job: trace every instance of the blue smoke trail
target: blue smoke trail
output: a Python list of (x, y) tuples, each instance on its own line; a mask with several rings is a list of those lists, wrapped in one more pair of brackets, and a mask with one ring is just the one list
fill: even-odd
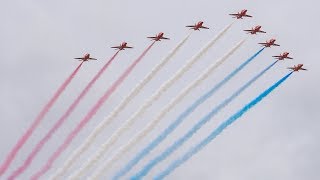
[(249, 81), (240, 88), (228, 98), (226, 99), (212, 110), (210, 113), (205, 116), (192, 127), (186, 134), (176, 141), (163, 152), (160, 155), (153, 159), (136, 174), (130, 179), (141, 179), (155, 166), (166, 158), (172, 153), (180, 147), (185, 142), (189, 139), (203, 126), (208, 122), (222, 109), (226, 106), (233, 100), (237, 97), (246, 89), (251, 85), (272, 67), (278, 62), (276, 61), (270, 65), (262, 71), (255, 76)]
[(114, 179), (118, 179), (124, 175), (128, 172), (142, 159), (152, 150), (168, 136), (171, 132), (175, 130), (178, 125), (181, 124), (184, 119), (195, 110), (198, 106), (204, 102), (211, 96), (226, 83), (240, 71), (248, 64), (260, 54), (265, 48), (262, 48), (251, 57), (244, 62), (237, 68), (226, 77), (214, 87), (212, 89), (202, 96), (189, 107), (169, 126), (154, 140), (146, 147), (141, 151), (122, 169), (118, 172), (116, 174), (113, 178)]
[(160, 180), (164, 178), (171, 173), (177, 168), (189, 159), (213, 140), (220, 134), (224, 131), (223, 130), (233, 123), (249, 110), (262, 100), (289, 77), (293, 72), (291, 72), (285, 76), (278, 81), (269, 88), (263, 92), (240, 110), (230, 117), (216, 128), (213, 132), (202, 141), (200, 143), (193, 147), (182, 156), (174, 161), (163, 171), (156, 176), (155, 175), (154, 180)]

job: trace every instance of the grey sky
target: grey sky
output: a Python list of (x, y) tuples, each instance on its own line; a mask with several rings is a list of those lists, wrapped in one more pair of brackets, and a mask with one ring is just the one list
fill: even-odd
[[(67, 134), (118, 76), (150, 43), (146, 36), (154, 35), (161, 31), (172, 40), (156, 44), (119, 89), (105, 104), (88, 125), (62, 155), (43, 179), (53, 173), (101, 120), (126, 96), (139, 80), (143, 78), (188, 32), (184, 26), (203, 20), (210, 29), (194, 33), (183, 48), (143, 91), (119, 116), (116, 120), (97, 140), (95, 147), (112, 134), (137, 108), (142, 101), (149, 96), (182, 65), (219, 31), (234, 20), (227, 15), (245, 8), (255, 18), (238, 21), (226, 35), (181, 79), (158, 101), (149, 110), (129, 132), (122, 137), (112, 150), (115, 150), (146, 124), (156, 112), (199, 74), (210, 62), (214, 61), (226, 52), (237, 42), (247, 36), (241, 30), (259, 24), (269, 33), (250, 38), (223, 66), (194, 91), (180, 104), (170, 112), (154, 132), (135, 148), (123, 157), (110, 172), (105, 172), (108, 178), (154, 137), (204, 91), (208, 89), (260, 48), (256, 43), (275, 37), (281, 47), (268, 49), (219, 92), (190, 116), (185, 123), (130, 173), (131, 174), (180, 136), (208, 111), (272, 61), (271, 56), (288, 50), (295, 59), (280, 63), (226, 108), (203, 129), (173, 155), (154, 169), (147, 178), (150, 178), (206, 135), (218, 124), (285, 74), (287, 66), (303, 63), (310, 71), (295, 74), (260, 104), (250, 111), (212, 143), (169, 176), (168, 179), (207, 179), (236, 180), (253, 179), (316, 180), (319, 176), (320, 158), (319, 107), (318, 53), (320, 40), (319, 31), (319, 2), (314, 0), (298, 1), (283, 0), (255, 1), (213, 1), (207, 0), (189, 1), (177, 0), (151, 1), (145, 0), (135, 1), (71, 0), (67, 1), (59, 0), (47, 2), (34, 0), (1, 0), (0, 11), (1, 26), (0, 81), (2, 85), (0, 91), (0, 114), (1, 119), (0, 136), (0, 162), (2, 163), (6, 155), (31, 123), (37, 114), (63, 81), (78, 64), (72, 58), (80, 56), (87, 52), (100, 61), (86, 63), (36, 131), (18, 155), (3, 178), (7, 177), (25, 158), (37, 142), (59, 117), (97, 71), (115, 51), (109, 47), (125, 41), (136, 48), (121, 52), (114, 62), (101, 78), (64, 125), (44, 148), (20, 179), (27, 179), (46, 162), (47, 158), (61, 142)], [(95, 149), (91, 148), (72, 170), (76, 169)]]

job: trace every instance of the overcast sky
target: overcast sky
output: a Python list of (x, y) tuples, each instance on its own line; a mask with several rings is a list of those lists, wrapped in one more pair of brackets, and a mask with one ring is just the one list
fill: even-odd
[(320, 149), (319, 73), (319, 12), (320, 2), (315, 0), (295, 1), (290, 0), (246, 1), (223, 1), (201, 0), (194, 1), (176, 0), (151, 1), (147, 0), (132, 1), (128, 0), (68, 0), (43, 1), (33, 0), (1, 0), (0, 5), (0, 17), (1, 21), (0, 36), (0, 80), (1, 84), (0, 95), (0, 162), (2, 163), (9, 152), (59, 86), (78, 64), (73, 58), (88, 53), (100, 60), (85, 63), (70, 85), (62, 95), (33, 135), (21, 150), (5, 175), (0, 179), (4, 179), (21, 164), (37, 142), (61, 115), (100, 68), (115, 51), (109, 48), (126, 40), (134, 49), (122, 51), (110, 67), (99, 80), (64, 125), (41, 151), (32, 164), (19, 179), (27, 179), (43, 165), (51, 154), (75, 125), (131, 62), (135, 60), (150, 43), (146, 36), (154, 35), (161, 31), (172, 40), (157, 43), (132, 73), (100, 110), (55, 163), (53, 167), (42, 179), (49, 177), (84, 139), (132, 89), (189, 31), (185, 26), (201, 20), (211, 29), (193, 33), (189, 40), (171, 61), (143, 90), (103, 133), (89, 150), (71, 170), (76, 169), (93, 153), (101, 142), (110, 136), (138, 107), (147, 98), (209, 40), (234, 20), (228, 15), (245, 8), (255, 18), (237, 21), (223, 38), (187, 73), (154, 104), (108, 153), (112, 153), (142, 128), (163, 106), (201, 73), (210, 63), (215, 61), (231, 48), (234, 44), (248, 36), (242, 30), (259, 24), (268, 33), (251, 37), (245, 43), (233, 56), (168, 114), (153, 132), (120, 160), (105, 176), (111, 176), (149, 142), (192, 102), (260, 48), (257, 43), (274, 37), (281, 46), (267, 49), (245, 69), (191, 115), (171, 136), (129, 173), (131, 175), (184, 133), (199, 119), (240, 86), (273, 61), (271, 57), (288, 50), (294, 59), (279, 63), (220, 113), (179, 150), (151, 171), (147, 178), (151, 178), (178, 156), (205, 137), (216, 126), (288, 72), (285, 68), (302, 62), (309, 71), (293, 74), (288, 80), (199, 153), (171, 174), (167, 179), (198, 179), (241, 180), (252, 179), (267, 180), (271, 179), (294, 180), (306, 179), (315, 180), (319, 179)]

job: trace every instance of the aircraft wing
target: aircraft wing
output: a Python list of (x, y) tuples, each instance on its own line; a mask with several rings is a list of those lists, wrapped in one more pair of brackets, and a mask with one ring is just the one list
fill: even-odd
[(281, 46), (278, 44), (272, 44), (275, 46)]
[(290, 57), (277, 56), (271, 56), (277, 59), (294, 59)]
[(302, 70), (306, 70), (308, 69), (302, 68), (299, 69)]
[(95, 58), (88, 58), (91, 60), (98, 60)]
[(163, 37), (160, 39), (164, 39), (169, 40), (169, 38)]
[(110, 47), (113, 48), (120, 48), (120, 46), (112, 46), (114, 47)]
[(132, 48), (134, 47), (127, 46), (124, 48)]
[(243, 15), (246, 17), (253, 17), (250, 15)]
[(149, 38), (154, 39), (158, 37), (146, 37)]
[(265, 31), (260, 30), (257, 32), (263, 33), (267, 33)]
[(268, 45), (270, 43), (257, 43), (263, 45)]
[(230, 14), (228, 15), (234, 16), (238, 16), (238, 14)]
[(75, 58), (73, 59), (78, 59), (82, 60), (84, 58)]
[(204, 29), (210, 29), (208, 27), (202, 26), (200, 27)]
[(249, 32), (253, 32), (253, 30), (245, 30), (243, 31)]
[(189, 27), (194, 28), (196, 26), (192, 25), (189, 25), (185, 27)]

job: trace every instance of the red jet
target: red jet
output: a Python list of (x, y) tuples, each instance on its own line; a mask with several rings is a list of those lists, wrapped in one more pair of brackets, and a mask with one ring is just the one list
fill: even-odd
[(155, 41), (161, 41), (161, 39), (169, 40), (170, 39), (163, 36), (164, 34), (165, 33), (161, 32), (159, 34), (153, 37), (146, 37), (152, 39)]
[(266, 47), (277, 46), (281, 46), (279, 44), (275, 44), (276, 39), (271, 39), (269, 40), (264, 43), (257, 43), (260, 44)]
[(249, 30), (243, 30), (251, 34), (263, 33), (267, 33), (266, 32), (261, 30), (261, 26), (257, 25), (259, 26), (256, 26), (253, 28)]
[(84, 57), (78, 58), (73, 58), (75, 59), (79, 59), (79, 61), (85, 61), (94, 60), (98, 60), (94, 58), (90, 58), (90, 54), (88, 53), (83, 56)]
[(232, 18), (243, 19), (243, 17), (253, 17), (250, 15), (245, 14), (247, 13), (247, 10), (245, 9), (243, 10), (242, 10), (239, 12), (235, 14), (228, 14), (234, 17)]
[(127, 42), (124, 42), (119, 45), (121, 46), (115, 46), (110, 48), (113, 48), (121, 50), (125, 50), (127, 48), (132, 48), (134, 47), (127, 46)]
[(303, 68), (302, 69), (303, 64), (297, 64), (299, 65), (294, 65), (294, 67), (290, 67), (287, 69), (291, 69), (293, 71), (297, 71), (298, 72), (300, 70), (308, 70)]
[(285, 52), (277, 56), (271, 56), (274, 57), (279, 60), (290, 59), (294, 59), (288, 56), (289, 54), (289, 52)]
[(210, 29), (207, 27), (203, 26), (203, 22), (201, 21), (200, 21), (194, 25), (189, 25), (185, 27), (190, 27), (191, 29), (200, 31), (200, 28), (205, 29)]

